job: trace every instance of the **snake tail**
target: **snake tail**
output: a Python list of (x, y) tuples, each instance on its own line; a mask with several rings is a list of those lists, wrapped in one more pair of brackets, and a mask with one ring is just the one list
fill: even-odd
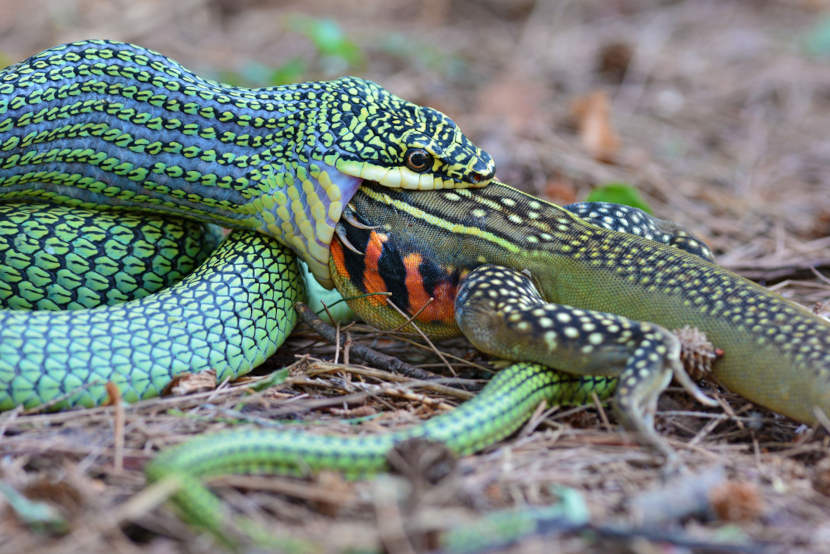
[(616, 386), (616, 379), (600, 377), (574, 377), (537, 364), (516, 363), (498, 372), (476, 396), (452, 411), (399, 431), (359, 436), (322, 435), (294, 429), (236, 429), (198, 437), (161, 453), (145, 468), (149, 482), (171, 477), (180, 480), (179, 493), (174, 498), (177, 507), (188, 521), (212, 532), (224, 542), (228, 541), (227, 521), (219, 501), (201, 482), (207, 477), (231, 473), (260, 473), (305, 476), (323, 469), (339, 471), (350, 478), (360, 478), (387, 470), (387, 455), (395, 445), (409, 439), (420, 438), (440, 442), (458, 456), (480, 451), (516, 431), (542, 402), (550, 404), (584, 404), (596, 394), (601, 400), (610, 397)]

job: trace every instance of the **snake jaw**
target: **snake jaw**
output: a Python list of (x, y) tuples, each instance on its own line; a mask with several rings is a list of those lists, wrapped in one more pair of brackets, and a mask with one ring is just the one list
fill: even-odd
[(417, 173), (404, 166), (387, 167), (359, 162), (344, 162), (338, 165), (338, 169), (348, 175), (353, 175), (367, 181), (375, 182), (385, 187), (413, 190), (430, 190), (460, 188), (465, 188), (473, 186), (482, 186), (487, 183), (477, 180), (474, 185), (450, 178), (446, 178), (434, 173)]
[(295, 175), (291, 186), (286, 186), (286, 176), (275, 177), (271, 188), (249, 204), (247, 208), (256, 221), (256, 229), (286, 244), (306, 262), (315, 278), (324, 286), (330, 288), (333, 284), (329, 275), (328, 262), (330, 244), (335, 232), (335, 227), (341, 218), (345, 207), (365, 179), (349, 174), (323, 162), (313, 162), (306, 170)]
[[(420, 173), (412, 170), (404, 165), (395, 165), (387, 166), (355, 160), (341, 159), (336, 161), (336, 169), (344, 174), (374, 182), (388, 188), (414, 190), (428, 190), (478, 188), (488, 185), (494, 178), (494, 168), (487, 166), (482, 171), (466, 170), (458, 175), (445, 173), (442, 169), (450, 164), (443, 161), (435, 162), (440, 165), (439, 170)], [(435, 155), (436, 159), (440, 160), (439, 156)]]

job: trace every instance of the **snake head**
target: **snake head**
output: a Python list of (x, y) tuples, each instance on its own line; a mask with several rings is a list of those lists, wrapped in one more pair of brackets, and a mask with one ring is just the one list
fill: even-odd
[(492, 158), (464, 135), (454, 121), (435, 109), (419, 106), (396, 96), (375, 83), (352, 77), (337, 80), (339, 103), (334, 103), (342, 108), (329, 131), (335, 138), (331, 148), (336, 156), (335, 167), (343, 173), (382, 184), (387, 187), (425, 190), (447, 188), (460, 188), (484, 186), (492, 180), (495, 172), (495, 164)]

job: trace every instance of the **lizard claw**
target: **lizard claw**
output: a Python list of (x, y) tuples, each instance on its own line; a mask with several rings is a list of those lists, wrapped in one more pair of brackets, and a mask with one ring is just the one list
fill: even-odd
[(692, 397), (699, 402), (707, 406), (714, 407), (719, 405), (716, 400), (704, 394), (700, 388), (692, 381), (682, 364), (679, 360), (672, 363), (672, 367), (675, 378)]
[(348, 239), (345, 231), (342, 226), (338, 224), (335, 228), (335, 232), (338, 238), (343, 245), (344, 246), (351, 251), (360, 256), (364, 256), (365, 253), (356, 248)]

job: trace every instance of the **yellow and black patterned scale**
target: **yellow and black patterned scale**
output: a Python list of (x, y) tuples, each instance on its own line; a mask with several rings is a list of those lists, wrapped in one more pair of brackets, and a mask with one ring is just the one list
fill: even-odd
[(495, 173), (492, 159), (469, 141), (449, 118), (437, 111), (406, 102), (372, 82), (353, 77), (258, 89), (230, 87), (199, 77), (168, 58), (134, 45), (105, 41), (86, 41), (56, 47), (3, 70), (0, 79), (0, 200), (38, 199), (93, 206), (104, 205), (178, 214), (263, 232), (291, 247), (309, 263), (314, 274), (324, 282), (332, 229), (349, 197), (365, 178), (393, 188), (434, 189), (486, 184)]

